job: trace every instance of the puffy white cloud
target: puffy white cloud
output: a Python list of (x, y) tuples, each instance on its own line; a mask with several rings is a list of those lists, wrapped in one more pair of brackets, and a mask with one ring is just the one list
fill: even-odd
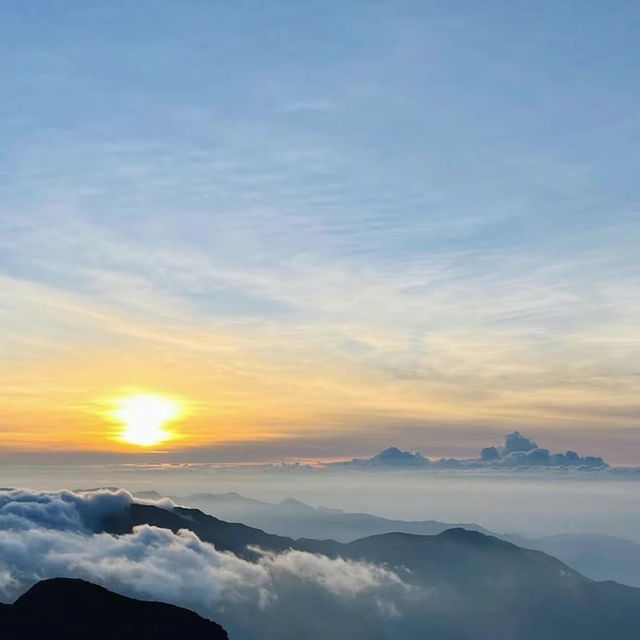
[(287, 574), (298, 578), (304, 581), (318, 584), (335, 594), (345, 596), (355, 596), (368, 589), (392, 585), (407, 588), (396, 574), (382, 567), (366, 563), (349, 561), (341, 558), (331, 559), (325, 556), (294, 550), (283, 553), (261, 552), (260, 565), (268, 569), (270, 574)]
[(4, 529), (27, 529), (35, 527), (91, 532), (106, 514), (115, 513), (122, 510), (134, 500), (130, 493), (123, 490), (103, 490), (76, 492), (69, 491), (49, 492), (40, 492), (18, 489), (5, 489), (0, 492), (0, 526)]

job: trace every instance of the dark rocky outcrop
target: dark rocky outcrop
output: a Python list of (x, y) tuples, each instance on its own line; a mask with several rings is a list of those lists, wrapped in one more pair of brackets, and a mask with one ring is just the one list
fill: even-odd
[(100, 586), (77, 579), (57, 578), (39, 582), (17, 599), (13, 605), (0, 604), (0, 640), (175, 640), (181, 638), (215, 640), (229, 640), (226, 631), (216, 623), (205, 619), (193, 612), (170, 604), (133, 599), (112, 592)]

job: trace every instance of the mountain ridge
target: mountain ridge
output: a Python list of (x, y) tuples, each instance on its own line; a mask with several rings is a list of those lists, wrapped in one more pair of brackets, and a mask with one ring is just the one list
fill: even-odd
[[(443, 534), (430, 536), (393, 532), (359, 539), (346, 544), (331, 540), (297, 539), (274, 535), (243, 524), (226, 522), (197, 510), (183, 507), (159, 508), (154, 505), (131, 503), (118, 520), (102, 522), (103, 531), (116, 534), (128, 533), (133, 527), (144, 524), (177, 530), (190, 529), (202, 540), (249, 560), (258, 560), (264, 552), (284, 553), (299, 551), (379, 565), (395, 572), (411, 588), (428, 591), (434, 613), (426, 617), (422, 609), (406, 615), (409, 620), (413, 614), (417, 624), (441, 637), (537, 640), (541, 637), (560, 640), (601, 638), (615, 630), (622, 638), (640, 634), (640, 621), (636, 613), (640, 606), (640, 590), (610, 582), (593, 581), (556, 559), (540, 551), (522, 548), (510, 542), (478, 532), (455, 528)], [(503, 629), (496, 626), (496, 620), (503, 618), (506, 610), (513, 618), (513, 628)]]
[[(559, 559), (592, 579), (604, 581), (610, 579), (631, 586), (640, 587), (640, 544), (631, 540), (607, 535), (571, 533), (557, 534), (533, 538), (514, 533), (502, 533), (489, 530), (476, 523), (450, 523), (437, 520), (403, 520), (391, 519), (367, 513), (357, 513), (322, 507), (313, 507), (297, 500), (286, 499), (278, 503), (265, 502), (237, 494), (215, 494), (202, 492), (183, 496), (172, 496), (171, 500), (177, 504), (196, 508), (225, 520), (240, 522), (284, 537), (330, 539), (345, 542), (381, 533), (397, 531), (422, 535), (435, 535), (448, 529), (459, 527), (495, 536), (524, 547), (540, 550)], [(155, 499), (161, 499), (161, 495), (154, 492)], [(299, 509), (295, 509), (295, 504), (301, 505)]]

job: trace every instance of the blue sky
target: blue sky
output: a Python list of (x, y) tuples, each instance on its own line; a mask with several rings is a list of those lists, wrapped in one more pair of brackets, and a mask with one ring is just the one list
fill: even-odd
[[(367, 453), (369, 444), (404, 444), (442, 453), (472, 451), (508, 426), (529, 425), (548, 432), (551, 445), (581, 441), (609, 459), (631, 462), (639, 457), (640, 314), (638, 170), (640, 9), (634, 2), (403, 2), (18, 2), (5, 1), (0, 10), (1, 145), (0, 164), (0, 351), (3, 361), (0, 421), (8, 447), (18, 432), (65, 434), (51, 445), (74, 448), (94, 437), (95, 424), (76, 438), (64, 424), (81, 431), (102, 397), (130, 387), (180, 395), (193, 404), (199, 417), (183, 428), (202, 446), (241, 442), (281, 442), (305, 455), (307, 441), (322, 441), (326, 455)], [(177, 367), (181, 381), (167, 374)]]

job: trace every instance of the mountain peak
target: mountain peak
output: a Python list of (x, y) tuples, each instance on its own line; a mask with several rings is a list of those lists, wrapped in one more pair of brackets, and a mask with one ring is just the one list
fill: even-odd
[(291, 508), (299, 510), (312, 511), (316, 511), (313, 507), (293, 498), (286, 498), (279, 503), (279, 506), (287, 508)]

